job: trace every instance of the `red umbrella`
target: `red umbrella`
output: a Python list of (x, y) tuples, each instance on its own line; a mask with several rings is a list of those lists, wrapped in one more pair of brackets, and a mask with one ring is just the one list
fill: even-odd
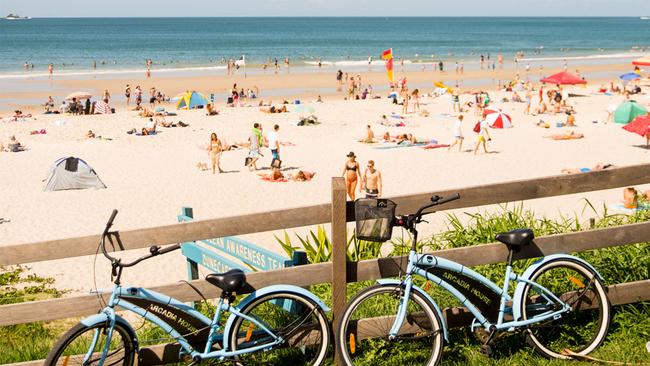
[(504, 113), (499, 111), (499, 112), (489, 114), (485, 119), (489, 125), (493, 128), (500, 128), (498, 129), (508, 128), (512, 127), (511, 120), (510, 116)]
[(650, 131), (650, 116), (644, 115), (645, 116), (640, 116), (636, 118), (631, 122), (623, 127), (624, 130), (641, 135), (642, 136), (646, 136)]
[(490, 114), (495, 113), (500, 113), (501, 111), (502, 110), (496, 107), (492, 106), (493, 107), (488, 107), (484, 109), (483, 114), (484, 117)]
[(637, 66), (650, 66), (650, 56), (647, 56), (633, 61), (632, 63)]
[(570, 74), (566, 72), (561, 72), (543, 79), (540, 81), (544, 83), (554, 84), (567, 85), (586, 84), (587, 81), (575, 75)]
[(112, 111), (110, 107), (107, 103), (102, 100), (95, 102), (95, 105), (94, 110), (95, 114), (110, 114), (113, 112)]

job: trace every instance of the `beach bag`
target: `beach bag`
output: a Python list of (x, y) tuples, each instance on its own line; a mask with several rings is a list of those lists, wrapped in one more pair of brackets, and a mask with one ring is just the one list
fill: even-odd
[(278, 170), (281, 166), (281, 162), (282, 163), (280, 159), (273, 159), (271, 163), (271, 167), (274, 168), (278, 168)]
[(473, 132), (478, 133), (480, 132), (480, 121), (476, 123), (473, 129)]

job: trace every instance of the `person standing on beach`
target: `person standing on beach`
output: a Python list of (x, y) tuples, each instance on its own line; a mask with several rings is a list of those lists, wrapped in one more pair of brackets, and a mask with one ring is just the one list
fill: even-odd
[(137, 106), (139, 107), (142, 101), (142, 91), (140, 86), (138, 85), (137, 85), (134, 92), (136, 105)]
[(110, 93), (108, 89), (105, 89), (102, 96), (102, 98), (107, 104), (110, 100)]
[(420, 111), (419, 94), (419, 89), (415, 88), (411, 94), (411, 98), (413, 99), (413, 112), (415, 113)]
[(402, 88), (400, 93), (402, 98), (403, 104), (402, 114), (407, 114), (408, 112), (409, 98), (408, 87), (404, 84), (402, 87)]
[(456, 112), (460, 113), (461, 111), (461, 106), (459, 94), (459, 87), (457, 84), (456, 86), (452, 91), (452, 98), (451, 96), (452, 101), (453, 111)]
[(222, 150), (222, 145), (216, 133), (212, 133), (210, 139), (209, 152), (211, 160), (213, 173), (215, 175), (218, 168), (219, 173), (223, 173), (223, 171), (220, 167), (220, 158)]
[(152, 111), (153, 112), (155, 108), (156, 96), (156, 91), (155, 87), (151, 87), (149, 91), (150, 98), (149, 100)]
[(271, 164), (272, 168), (275, 160), (280, 161), (280, 157), (279, 153), (280, 149), (280, 143), (278, 133), (279, 129), (279, 125), (275, 124), (272, 131), (267, 134), (268, 147), (271, 151), (272, 155), (272, 160)]
[(367, 167), (364, 172), (362, 180), (362, 186), (366, 193), (365, 198), (369, 198), (371, 199), (381, 197), (382, 193), (382, 180), (381, 173), (375, 169), (375, 164), (373, 160), (368, 160)]
[(503, 59), (504, 61), (503, 54), (501, 53), (499, 53), (497, 57), (498, 62), (500, 70), (501, 69), (503, 69)]
[(340, 90), (343, 83), (343, 72), (340, 70), (338, 70), (336, 75), (337, 85), (338, 83), (337, 90)]
[(263, 144), (263, 139), (260, 124), (258, 123), (254, 123), (253, 128), (249, 137), (249, 153), (248, 158), (250, 159), (247, 164), (250, 171), (254, 171), (258, 169), (256, 165), (257, 160), (261, 157), (260, 148)]
[(462, 146), (464, 138), (461, 127), (464, 117), (461, 113), (458, 117), (454, 124), (453, 130), (454, 142), (449, 146), (448, 151), (452, 151), (451, 150), (457, 143), (459, 146), (458, 151), (461, 152), (462, 150)]
[(485, 153), (488, 153), (487, 146), (487, 141), (491, 141), (491, 137), (488, 130), (488, 124), (487, 122), (484, 118), (483, 120), (479, 122), (479, 127), (478, 138), (474, 153), (476, 155), (478, 151), (480, 145), (482, 144)]
[[(348, 160), (346, 162), (342, 174), (345, 179), (346, 187), (348, 196), (353, 202), (355, 199), (355, 191), (359, 177), (361, 176), (359, 164), (356, 160), (356, 156), (353, 152), (349, 152), (347, 155)], [(359, 190), (360, 194), (362, 190), (360, 185)]]
[(48, 66), (48, 71), (50, 79), (51, 78), (53, 74), (53, 65), (51, 62)]
[(128, 109), (130, 103), (131, 89), (129, 84), (127, 84), (124, 92), (126, 100), (126, 105)]

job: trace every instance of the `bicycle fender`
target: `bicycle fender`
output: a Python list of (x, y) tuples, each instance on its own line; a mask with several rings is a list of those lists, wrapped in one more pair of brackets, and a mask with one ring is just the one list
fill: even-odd
[[(569, 260), (577, 262), (584, 265), (593, 272), (598, 280), (603, 281), (603, 278), (600, 274), (591, 264), (580, 258), (565, 254), (554, 254), (542, 258), (529, 266), (519, 278), (527, 280), (530, 280), (533, 274), (542, 266), (550, 262), (557, 260)], [(523, 299), (523, 294), (526, 283), (522, 282), (519, 282), (516, 287), (513, 297), (513, 304), (512, 308), (514, 320), (521, 320), (522, 315), (521, 312), (521, 302), (526, 300)]]
[[(252, 292), (235, 306), (240, 311), (257, 298), (272, 293), (289, 293), (308, 298), (324, 311), (329, 313), (330, 308), (318, 297), (311, 292), (301, 287), (290, 285), (271, 285)], [(223, 332), (224, 336), (229, 335), (233, 324), (237, 317), (236, 315), (231, 314), (228, 319)]]
[[(109, 316), (105, 312), (101, 312), (101, 313), (88, 317), (80, 321), (83, 325), (90, 327), (97, 324), (102, 323), (110, 322)], [(136, 333), (128, 321), (127, 321), (122, 317), (116, 314), (115, 315), (115, 323), (118, 323), (122, 326), (129, 332), (134, 344), (136, 353), (139, 352), (139, 348), (138, 341)]]
[[(442, 312), (439, 306), (431, 297), (428, 293), (416, 285), (412, 285), (412, 290), (417, 292), (423, 297), (427, 299), (433, 306), (440, 319), (442, 325), (444, 336), (445, 341), (448, 341), (448, 334), (446, 322)], [(375, 282), (381, 285), (400, 285), (403, 283), (399, 280), (385, 279), (380, 279)]]

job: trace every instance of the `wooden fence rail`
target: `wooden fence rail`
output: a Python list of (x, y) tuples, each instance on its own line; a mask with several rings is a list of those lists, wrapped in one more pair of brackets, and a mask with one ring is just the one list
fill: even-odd
[[(643, 164), (581, 174), (556, 176), (516, 181), (402, 196), (392, 198), (398, 205), (398, 213), (413, 212), (433, 194), (445, 195), (460, 192), (462, 199), (445, 205), (444, 210), (541, 198), (614, 188), (639, 184), (650, 183), (650, 164)], [(331, 221), (331, 203), (305, 207), (281, 210), (208, 220), (197, 220), (192, 222), (119, 232), (126, 250), (147, 247), (151, 245), (161, 245), (220, 237), (240, 235), (327, 223)], [(0, 246), (0, 265), (7, 265), (28, 263), (95, 254), (100, 237), (98, 234), (82, 237), (38, 242), (34, 243)], [(353, 221), (352, 205), (348, 204), (346, 221)]]
[[(332, 203), (290, 209), (119, 232), (125, 250), (197, 240), (306, 226), (332, 222), (333, 262), (315, 264), (251, 274), (246, 277), (254, 289), (278, 283), (306, 286), (322, 283), (332, 283), (334, 319), (340, 312), (346, 300), (346, 283), (372, 280), (399, 275), (407, 261), (405, 257), (382, 258), (350, 263), (345, 261), (346, 223), (354, 220), (353, 205), (346, 201), (341, 178), (332, 178)], [(446, 195), (460, 192), (462, 199), (445, 205), (444, 210), (534, 199), (650, 183), (650, 163), (588, 173), (523, 180), (458, 189), (396, 197), (391, 198), (398, 204), (398, 214), (414, 212), (434, 194)], [(650, 241), (650, 222), (540, 237), (516, 255), (516, 259), (532, 258), (558, 253), (576, 252), (646, 242)], [(97, 294), (84, 295), (0, 306), (0, 326), (77, 317), (96, 313), (101, 307)], [(82, 237), (0, 247), (0, 266), (50, 260), (95, 254), (100, 237), (96, 235)], [(432, 254), (470, 266), (500, 263), (505, 261), (507, 250), (502, 244), (493, 243), (438, 251)], [(608, 293), (613, 304), (625, 304), (650, 300), (650, 278), (642, 281), (611, 285)], [(175, 283), (150, 288), (185, 301), (197, 301), (201, 297), (187, 284)], [(469, 316), (464, 308), (445, 309), (445, 315), (451, 325), (465, 325)], [(220, 294), (219, 289), (202, 280), (196, 280), (191, 283), (208, 298), (217, 298)], [(150, 349), (152, 355), (161, 355), (169, 350), (164, 346), (155, 346)], [(35, 362), (27, 362), (18, 365), (31, 366)]]

